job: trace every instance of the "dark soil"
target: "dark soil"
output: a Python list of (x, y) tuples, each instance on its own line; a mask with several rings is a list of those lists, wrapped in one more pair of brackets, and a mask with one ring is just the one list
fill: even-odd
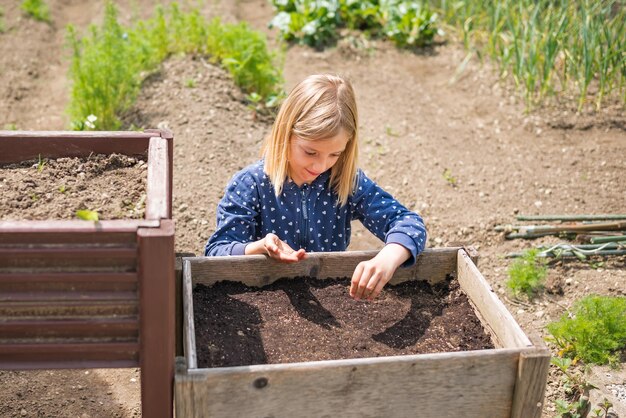
[(147, 165), (144, 161), (123, 155), (113, 154), (111, 155), (94, 155), (87, 158), (63, 158), (26, 161), (18, 164), (0, 165), (0, 192), (2, 196), (0, 203), (0, 220), (38, 220), (73, 219), (77, 210), (88, 210), (97, 211), (100, 219), (140, 219), (144, 217), (146, 192)]
[(253, 288), (238, 282), (220, 282), (212, 287), (197, 284), (193, 296), (198, 367), (217, 367), (402, 355), (486, 349), (494, 347), (456, 280), (431, 286), (427, 283), (411, 281), (388, 287), (374, 302), (356, 301), (348, 296), (349, 279), (326, 279), (299, 278), (281, 280), (262, 288)]

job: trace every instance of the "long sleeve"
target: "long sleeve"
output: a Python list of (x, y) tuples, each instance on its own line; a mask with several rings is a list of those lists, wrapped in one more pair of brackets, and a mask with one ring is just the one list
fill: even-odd
[(415, 263), (417, 255), (424, 250), (427, 238), (427, 232), (422, 218), (416, 213), (409, 210), (359, 170), (356, 189), (351, 202), (352, 217), (361, 221), (367, 229), (387, 244), (392, 243), (400, 244), (410, 251), (411, 257), (402, 266), (410, 266)]
[(259, 198), (255, 178), (243, 169), (233, 177), (227, 186), (224, 195), (217, 208), (217, 225), (215, 233), (209, 239), (205, 247), (205, 255), (210, 256), (243, 255), (245, 251), (245, 246), (257, 237), (259, 206)]

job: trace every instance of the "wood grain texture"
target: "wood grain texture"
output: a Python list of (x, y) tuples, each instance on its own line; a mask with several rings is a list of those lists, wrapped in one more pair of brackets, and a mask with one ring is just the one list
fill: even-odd
[(459, 417), (470, 418), (509, 417), (520, 349), (506, 349), (453, 353), (314, 362), (289, 364), (194, 370), (176, 376), (176, 391), (181, 404), (177, 405), (180, 416), (189, 417), (380, 417)]
[(109, 132), (105, 131), (95, 132), (51, 131), (0, 131), (0, 163), (15, 163), (38, 158), (86, 157), (92, 154), (107, 154), (118, 153), (131, 156), (147, 155), (149, 138), (155, 134), (140, 132)]
[(9, 370), (17, 370), (55, 368), (108, 367), (136, 367), (138, 363), (139, 344), (126, 342), (93, 343), (85, 342), (78, 343), (4, 344), (0, 345), (0, 369)]
[(168, 152), (168, 141), (160, 137), (151, 137), (148, 155), (147, 174), (147, 192), (145, 218), (149, 220), (162, 219), (166, 219), (170, 217), (171, 209), (171, 202), (170, 183), (169, 169), (170, 171)]
[[(280, 278), (287, 277), (307, 276), (322, 279), (333, 277), (351, 277), (358, 263), (371, 259), (376, 255), (378, 251), (349, 251), (345, 252), (309, 253), (305, 259), (297, 263), (286, 264), (261, 255), (253, 256), (201, 257), (189, 258), (193, 281), (193, 285), (200, 283), (209, 286), (220, 280), (233, 280), (240, 281), (250, 286), (265, 286)], [(458, 248), (446, 248), (442, 249), (427, 249), (419, 255), (414, 266), (407, 268), (398, 268), (389, 284), (396, 284), (409, 280), (425, 280), (431, 283), (435, 283), (443, 280), (449, 275), (456, 271), (456, 262)]]
[(182, 288), (184, 321), (183, 346), (188, 369), (197, 369), (197, 361), (196, 348), (193, 301), (193, 281), (191, 265), (196, 258), (183, 258), (183, 266), (182, 270), (183, 274), (183, 286)]
[(144, 228), (138, 230), (138, 245), (140, 249), (139, 265), (140, 323), (140, 333), (141, 351), (140, 355), (142, 402), (142, 417), (164, 417), (169, 418), (173, 416), (173, 392), (175, 343), (174, 281), (174, 222), (170, 220), (162, 220), (160, 229)]
[(528, 338), (490, 286), (464, 250), (458, 250), (458, 281), (463, 291), (467, 294), (469, 299), (476, 309), (483, 321), (483, 325), (489, 328), (492, 333), (496, 338), (495, 342), (497, 346), (510, 348), (519, 347), (532, 347), (532, 344)]
[(522, 352), (520, 357), (516, 380), (511, 418), (540, 418), (542, 413), (545, 391), (550, 363), (551, 355), (550, 351), (543, 345), (533, 350)]

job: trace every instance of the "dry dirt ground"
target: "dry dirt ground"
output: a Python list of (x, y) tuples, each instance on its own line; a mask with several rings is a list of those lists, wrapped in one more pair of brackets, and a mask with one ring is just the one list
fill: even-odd
[[(626, 206), (626, 118), (621, 109), (609, 107), (598, 113), (577, 114), (566, 106), (542, 109), (527, 114), (512, 90), (498, 82), (490, 68), (473, 61), (459, 77), (456, 69), (466, 54), (454, 44), (441, 45), (418, 54), (398, 50), (384, 42), (347, 41), (321, 52), (294, 45), (286, 51), (284, 73), (286, 90), (310, 73), (331, 72), (348, 76), (354, 84), (360, 111), (361, 168), (407, 206), (421, 213), (429, 230), (429, 246), (474, 245), (481, 255), (479, 267), (528, 335), (546, 336), (545, 324), (558, 318), (574, 301), (587, 294), (626, 295), (626, 258), (613, 258), (600, 266), (571, 261), (556, 263), (550, 267), (550, 281), (562, 284), (563, 295), (545, 294), (532, 303), (511, 301), (503, 287), (510, 261), (502, 255), (554, 240), (508, 241), (492, 229), (497, 224), (513, 223), (515, 214), (541, 214), (624, 213)], [(136, 105), (125, 121), (144, 127), (169, 127), (175, 134), (174, 213), (177, 230), (176, 250), (199, 254), (215, 225), (215, 207), (231, 174), (257, 159), (262, 138), (268, 133), (271, 121), (255, 119), (227, 73), (198, 57), (172, 57), (146, 82)], [(89, 22), (99, 22), (104, 8), (100, 1), (50, 0), (53, 26), (23, 18), (15, 1), (0, 0), (7, 32), (0, 34), (0, 126), (31, 130), (65, 129), (69, 125), (64, 112), (68, 102), (67, 50), (63, 48), (64, 25), (71, 22), (84, 29)], [(41, 416), (130, 417), (140, 414), (138, 370), (134, 369), (103, 370), (0, 372), (0, 416)], [(254, 28), (265, 31), (273, 10), (264, 0), (206, 1), (205, 15), (221, 15), (226, 21), (249, 20)], [(626, 385), (626, 371), (594, 366), (591, 379), (600, 389), (592, 392), (594, 401), (609, 397), (621, 417), (626, 417), (626, 400), (618, 400), (610, 390)], [(564, 396), (559, 377), (552, 371), (543, 416), (556, 416), (553, 401)], [(360, 226), (353, 230), (351, 249), (380, 248), (381, 243)], [(119, 1), (122, 21), (129, 21), (134, 10), (149, 14), (151, 0)]]

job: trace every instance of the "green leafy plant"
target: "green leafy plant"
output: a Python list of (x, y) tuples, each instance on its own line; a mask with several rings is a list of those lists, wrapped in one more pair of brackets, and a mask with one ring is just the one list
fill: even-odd
[(184, 83), (185, 87), (190, 88), (195, 88), (196, 84), (195, 80), (193, 79), (186, 79)]
[(530, 298), (536, 296), (543, 288), (547, 269), (544, 262), (537, 257), (538, 253), (538, 249), (531, 249), (524, 252), (522, 256), (514, 261), (509, 268), (508, 272), (509, 277), (505, 284), (511, 291), (516, 298), (523, 294)]
[(99, 215), (97, 211), (85, 210), (77, 210), (75, 214), (78, 219), (89, 221), (95, 221), (95, 222), (99, 221)]
[(381, 1), (381, 12), (383, 16), (384, 25), (383, 29), (386, 36), (394, 42), (399, 47), (421, 47), (432, 43), (434, 37), (437, 32), (437, 14), (433, 12), (426, 2), (395, 0), (388, 0), (386, 1)]
[(598, 389), (584, 378), (584, 372), (573, 370), (573, 364), (572, 360), (568, 358), (552, 357), (550, 362), (554, 365), (561, 371), (562, 375), (561, 379), (567, 400), (559, 399), (555, 400), (555, 407), (560, 416), (564, 418), (572, 418), (577, 417), (581, 418), (585, 416), (590, 406), (589, 395), (589, 389)]
[(235, 83), (247, 93), (256, 93), (262, 96), (264, 104), (275, 106), (282, 95), (282, 64), (277, 53), (269, 52), (264, 35), (250, 29), (247, 24), (222, 24), (218, 19), (207, 23), (196, 9), (184, 14), (175, 2), (166, 9), (157, 6), (154, 18), (137, 22), (131, 27), (124, 27), (117, 21), (117, 10), (110, 1), (106, 6), (104, 22), (101, 27), (90, 26), (89, 35), (81, 38), (71, 25), (68, 29), (68, 39), (72, 54), (71, 74), (72, 82), (72, 98), (69, 109), (73, 128), (79, 130), (95, 129), (114, 130), (121, 126), (120, 117), (134, 102), (144, 78), (159, 67), (160, 62), (172, 54), (185, 53), (206, 55), (214, 62), (223, 65), (233, 76)]
[(613, 297), (590, 295), (576, 302), (571, 312), (563, 315), (558, 321), (548, 324), (547, 328), (551, 335), (550, 340), (560, 348), (562, 354), (569, 357), (582, 360), (586, 363), (603, 364), (609, 363), (614, 366), (619, 364), (619, 351), (626, 347), (626, 297)]
[(60, 187), (59, 185), (58, 191), (63, 194), (68, 190), (67, 186), (65, 185), (61, 185)]
[(339, 37), (339, 31), (343, 28), (362, 31), (368, 36), (386, 37), (394, 42), (397, 46), (407, 48), (423, 46), (431, 43), (438, 30), (437, 25), (437, 15), (431, 9), (426, 1), (392, 0), (271, 0), (277, 12), (269, 25), (278, 28), (283, 39), (321, 48), (333, 44)]
[(50, 23), (50, 16), (49, 9), (46, 3), (42, 0), (23, 0), (21, 4), (22, 10), (29, 16), (36, 20)]

